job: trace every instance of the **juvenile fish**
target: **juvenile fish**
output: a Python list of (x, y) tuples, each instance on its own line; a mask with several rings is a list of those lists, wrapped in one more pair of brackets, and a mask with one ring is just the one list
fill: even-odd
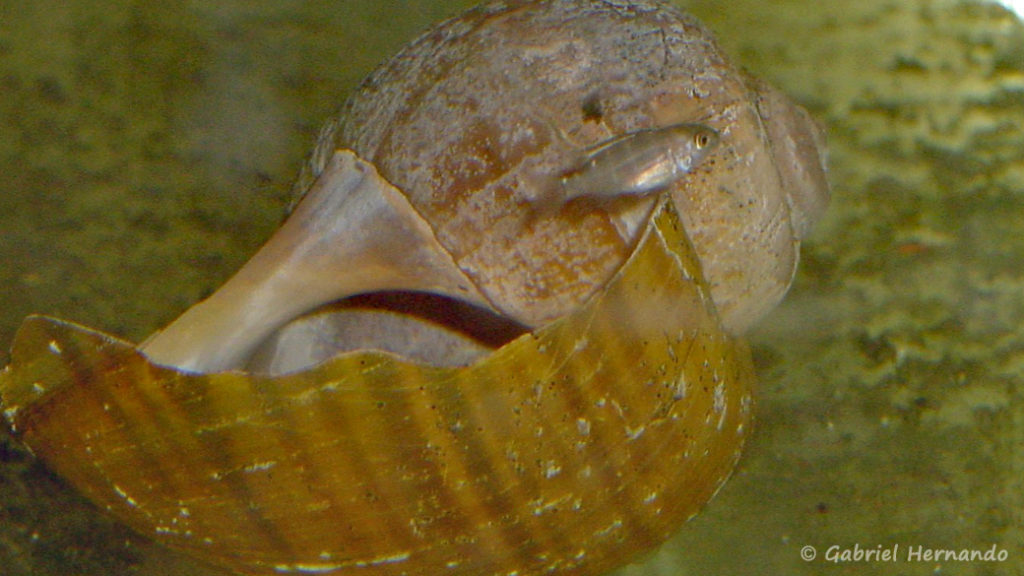
[(578, 198), (588, 198), (599, 201), (626, 196), (643, 196), (663, 189), (688, 173), (703, 162), (716, 146), (719, 140), (718, 132), (704, 124), (686, 123), (634, 132), (605, 141), (588, 150), (577, 167), (561, 176), (551, 194), (541, 200), (540, 212), (551, 212), (568, 202)]

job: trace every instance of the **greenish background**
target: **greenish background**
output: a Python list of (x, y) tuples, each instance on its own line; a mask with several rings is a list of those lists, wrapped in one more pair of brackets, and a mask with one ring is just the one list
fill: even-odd
[[(1011, 13), (991, 3), (948, 0), (694, 0), (683, 4), (710, 26), (734, 59), (795, 97), (827, 125), (831, 144), (832, 207), (803, 250), (803, 265), (788, 299), (752, 335), (760, 379), (758, 425), (738, 470), (715, 500), (645, 564), (624, 568), (627, 574), (938, 574), (1024, 574), (1024, 26)], [(50, 313), (138, 341), (223, 282), (276, 227), (290, 198), (290, 185), (323, 122), (360, 78), (431, 23), (455, 14), (473, 2), (337, 0), (215, 3), (0, 1), (0, 349), (5, 349), (22, 317), (33, 312)], [(161, 549), (110, 521), (31, 459), (13, 440), (0, 435), (0, 571), (6, 575), (214, 575), (222, 573)], [(829, 546), (852, 547), (1006, 549), (1009, 559), (1003, 563), (907, 562), (832, 564), (821, 559)], [(800, 559), (802, 546), (819, 551), (811, 562)]]

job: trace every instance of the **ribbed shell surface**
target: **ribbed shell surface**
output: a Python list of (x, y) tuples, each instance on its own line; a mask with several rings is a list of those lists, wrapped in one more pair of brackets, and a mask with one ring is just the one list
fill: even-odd
[(748, 350), (721, 330), (691, 247), (670, 204), (663, 204), (634, 252), (610, 282), (576, 312), (517, 339), (465, 368), (428, 368), (377, 352), (348, 353), (306, 372), (271, 378), (236, 372), (195, 375), (153, 365), (131, 345), (77, 326), (44, 317), (29, 318), (17, 335), (11, 364), (0, 376), (0, 400), (11, 428), (47, 465), (117, 518), (156, 540), (245, 574), (322, 573), (386, 575), (601, 574), (660, 544), (711, 497), (732, 470), (750, 425), (752, 372)]

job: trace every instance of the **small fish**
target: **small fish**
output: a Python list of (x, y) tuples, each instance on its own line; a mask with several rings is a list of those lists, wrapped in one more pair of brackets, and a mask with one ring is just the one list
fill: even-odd
[(538, 201), (537, 212), (552, 213), (567, 203), (578, 198), (587, 198), (600, 201), (627, 196), (640, 197), (663, 189), (690, 172), (707, 158), (719, 141), (719, 133), (704, 124), (684, 123), (629, 133), (603, 142), (586, 151), (579, 166), (562, 175), (550, 192)]

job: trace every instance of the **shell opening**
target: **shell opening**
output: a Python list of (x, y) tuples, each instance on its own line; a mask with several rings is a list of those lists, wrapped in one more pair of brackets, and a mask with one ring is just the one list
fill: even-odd
[(362, 350), (375, 350), (393, 354), (409, 360), (434, 366), (465, 366), (527, 332), (529, 328), (484, 308), (438, 294), (402, 291), (387, 291), (354, 296), (324, 306), (289, 322), (261, 343), (246, 364), (247, 370), (272, 376), (299, 371), (320, 363), (340, 353)]

